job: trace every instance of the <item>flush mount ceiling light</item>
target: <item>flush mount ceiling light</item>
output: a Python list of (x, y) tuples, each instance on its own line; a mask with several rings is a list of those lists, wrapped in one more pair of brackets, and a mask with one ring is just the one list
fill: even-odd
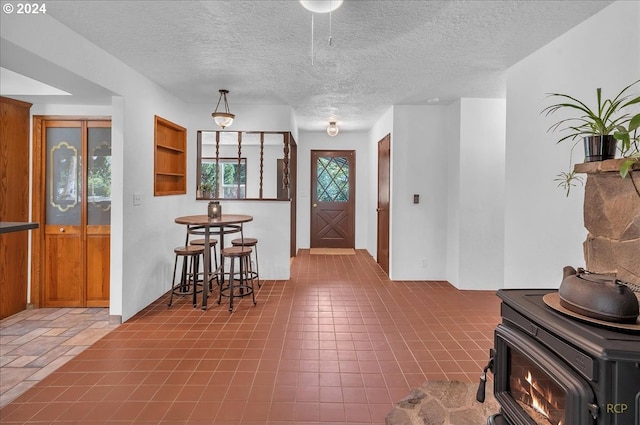
[(343, 0), (299, 0), (303, 7), (312, 12), (317, 13), (328, 13), (333, 11), (342, 6)]
[[(214, 113), (212, 113), (212, 117), (217, 125), (224, 129), (226, 127), (232, 124), (235, 117), (229, 110), (227, 98), (228, 90), (222, 89), (219, 90), (220, 96)], [(224, 100), (224, 112), (218, 112), (218, 108), (222, 100)]]
[(327, 133), (330, 137), (334, 137), (339, 133), (339, 129), (335, 121), (331, 121), (329, 124), (329, 126), (327, 128)]

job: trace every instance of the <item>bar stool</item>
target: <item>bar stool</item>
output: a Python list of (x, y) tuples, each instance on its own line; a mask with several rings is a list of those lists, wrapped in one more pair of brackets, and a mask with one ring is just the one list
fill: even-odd
[[(193, 295), (193, 306), (197, 306), (196, 298), (198, 282), (198, 278), (199, 256), (204, 254), (204, 248), (200, 246), (183, 246), (174, 248), (175, 257), (171, 291), (170, 298), (168, 304), (169, 308), (172, 304), (173, 294), (181, 296), (186, 295)], [(180, 281), (176, 283), (176, 275), (178, 259), (182, 257), (182, 275)]]
[[(213, 274), (218, 268), (218, 263), (217, 246), (218, 240), (216, 239), (210, 238), (210, 244), (209, 263)], [(204, 251), (205, 239), (198, 239), (190, 241), (190, 245), (197, 246), (201, 246)], [(213, 250), (213, 261), (212, 259), (211, 250)], [(209, 289), (212, 290), (211, 283), (210, 281), (210, 285)]]
[(238, 238), (231, 241), (232, 246), (237, 246), (252, 247), (253, 250), (254, 248), (255, 266), (256, 270), (254, 272), (252, 263), (249, 258), (249, 268), (248, 272), (251, 276), (251, 279), (257, 279), (258, 283), (258, 287), (261, 288), (261, 282), (259, 276), (258, 250), (257, 248), (258, 240), (254, 238)]
[[(252, 278), (248, 279), (248, 265), (252, 249), (244, 246), (235, 246), (229, 248), (221, 249), (222, 261), (223, 266), (226, 258), (230, 258), (230, 265), (229, 278), (226, 286), (224, 279), (224, 267), (220, 268), (221, 279), (219, 279), (220, 285), (218, 304), (220, 304), (223, 296), (229, 297), (229, 311), (233, 313), (233, 307), (234, 297), (243, 297), (251, 295), (253, 304), (256, 305), (255, 295)], [(236, 274), (234, 270), (235, 259), (239, 259), (239, 265), (238, 280), (234, 279)]]

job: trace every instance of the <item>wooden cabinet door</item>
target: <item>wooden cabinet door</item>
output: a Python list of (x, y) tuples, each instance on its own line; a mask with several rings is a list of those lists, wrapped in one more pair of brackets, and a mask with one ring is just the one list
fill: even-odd
[[(0, 221), (7, 222), (29, 222), (29, 146), (30, 128), (29, 121), (31, 104), (0, 96)], [(26, 309), (27, 304), (28, 277), (28, 259), (29, 251), (28, 244), (29, 232), (24, 231), (0, 234), (0, 320)]]
[(45, 202), (44, 269), (42, 303), (44, 307), (84, 307), (109, 305), (109, 265), (111, 153), (110, 126), (109, 121), (45, 121), (43, 125), (46, 150), (45, 157)]

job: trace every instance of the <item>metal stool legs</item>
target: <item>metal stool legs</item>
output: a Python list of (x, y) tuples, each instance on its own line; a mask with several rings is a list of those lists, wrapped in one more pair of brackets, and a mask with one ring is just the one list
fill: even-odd
[[(168, 304), (169, 308), (172, 304), (174, 294), (181, 295), (192, 295), (193, 301), (193, 306), (196, 307), (197, 303), (196, 298), (198, 282), (199, 268), (199, 256), (204, 253), (203, 247), (189, 246), (187, 247), (178, 247), (174, 249), (175, 254), (174, 267), (172, 278), (171, 292)], [(182, 271), (180, 281), (176, 283), (177, 266), (180, 256), (183, 260)]]
[[(223, 259), (230, 258), (230, 266), (228, 282), (225, 285), (224, 276), (225, 278), (224, 266), (220, 270), (220, 283), (218, 303), (220, 305), (223, 296), (229, 298), (229, 311), (233, 313), (234, 303), (234, 298), (238, 297), (242, 298), (251, 294), (253, 305), (257, 304), (254, 291), (253, 280), (248, 273), (248, 267), (250, 259), (251, 249), (244, 247), (232, 247), (221, 251)], [(237, 257), (239, 264), (238, 274), (235, 270), (235, 260)]]
[(258, 251), (258, 240), (254, 238), (238, 238), (231, 241), (233, 246), (240, 246), (249, 247), (254, 250), (255, 264), (255, 271), (253, 267), (251, 260), (249, 258), (249, 266), (247, 269), (250, 275), (252, 280), (257, 279), (258, 283), (258, 287), (261, 288), (262, 283), (260, 280), (259, 270)]

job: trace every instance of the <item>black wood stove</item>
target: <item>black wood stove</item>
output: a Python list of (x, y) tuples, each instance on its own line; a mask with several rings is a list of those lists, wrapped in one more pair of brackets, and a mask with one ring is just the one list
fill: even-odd
[(514, 290), (498, 290), (498, 295), (502, 300), (501, 309), (502, 323), (496, 328), (491, 367), (494, 374), (494, 395), (501, 407), (500, 413), (487, 419), (490, 425), (640, 425), (640, 333), (636, 330), (597, 325), (579, 320), (552, 309), (542, 298), (557, 291), (548, 290)]

